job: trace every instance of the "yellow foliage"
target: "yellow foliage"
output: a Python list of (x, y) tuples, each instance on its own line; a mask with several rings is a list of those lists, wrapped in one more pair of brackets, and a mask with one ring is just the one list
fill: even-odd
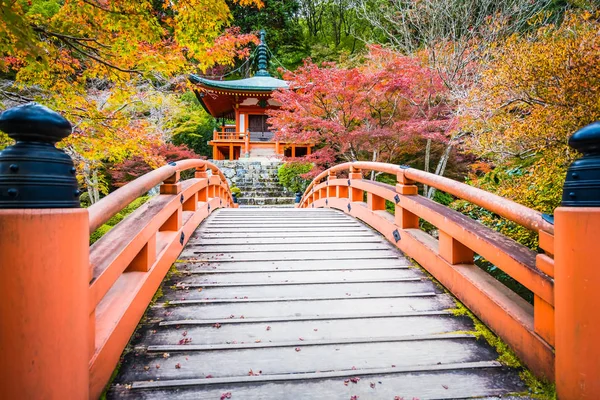
[(572, 160), (579, 156), (567, 146), (568, 138), (579, 128), (600, 119), (600, 103), (597, 95), (600, 88), (600, 37), (598, 33), (600, 26), (595, 16), (580, 13), (568, 15), (560, 26), (549, 25), (527, 34), (514, 35), (491, 47), (492, 62), (487, 67), (477, 88), (473, 90), (466, 108), (468, 112), (462, 119), (462, 130), (472, 133), (466, 143), (470, 151), (498, 166), (481, 178), (471, 177), (474, 184), (543, 212), (550, 213), (559, 205), (566, 169)]

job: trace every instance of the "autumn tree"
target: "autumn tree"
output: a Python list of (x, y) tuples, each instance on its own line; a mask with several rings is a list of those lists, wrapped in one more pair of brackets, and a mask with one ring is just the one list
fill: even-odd
[(403, 56), (380, 47), (373, 46), (361, 67), (343, 68), (331, 63), (315, 64), (308, 61), (294, 73), (289, 73), (284, 77), (290, 81), (291, 90), (279, 91), (272, 96), (283, 105), (280, 109), (269, 112), (269, 121), (278, 132), (279, 139), (284, 141), (315, 142), (319, 150), (314, 154), (334, 154), (338, 161), (367, 160), (371, 161), (394, 162), (405, 153), (414, 150), (416, 138), (430, 138), (443, 142), (452, 123), (449, 113), (449, 107), (444, 98), (444, 86), (431, 70), (421, 65), (417, 59)]
[[(514, 35), (494, 46), (494, 60), (484, 72), (481, 84), (472, 93), (466, 107), (467, 113), (462, 119), (461, 129), (471, 132), (466, 143), (471, 152), (482, 158), (488, 164), (477, 164), (485, 175), (472, 177), (474, 184), (542, 212), (551, 213), (560, 203), (566, 168), (577, 155), (567, 145), (568, 137), (581, 127), (600, 119), (600, 107), (597, 94), (600, 89), (600, 40), (598, 36), (599, 23), (594, 15), (587, 13), (569, 14), (562, 24), (546, 26), (524, 35)], [(527, 232), (517, 230), (524, 241), (533, 240)], [(506, 224), (506, 230), (516, 230), (513, 226)]]
[[(186, 80), (183, 75), (198, 69), (202, 70), (216, 64), (231, 64), (236, 57), (246, 57), (249, 53), (247, 45), (256, 41), (256, 36), (228, 27), (231, 21), (230, 9), (224, 0), (181, 0), (171, 1), (153, 0), (0, 0), (0, 108), (36, 100), (64, 114), (74, 125), (74, 134), (62, 144), (75, 159), (79, 175), (94, 202), (107, 187), (100, 173), (105, 162), (116, 163), (138, 155), (154, 167), (165, 160), (149, 150), (168, 139), (173, 126), (169, 124), (169, 107), (178, 106), (179, 100), (171, 91), (185, 88)], [(237, 0), (237, 4), (262, 6), (260, 0)], [(0, 144), (7, 142), (4, 136)]]

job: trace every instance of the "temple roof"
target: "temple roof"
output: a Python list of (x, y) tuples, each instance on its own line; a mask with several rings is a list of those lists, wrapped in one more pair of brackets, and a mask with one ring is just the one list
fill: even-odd
[(195, 90), (198, 99), (207, 112), (216, 117), (224, 116), (231, 117), (237, 103), (247, 97), (270, 97), (271, 92), (280, 89), (285, 89), (289, 88), (288, 83), (283, 80), (272, 77), (268, 72), (269, 60), (269, 50), (265, 38), (264, 30), (260, 32), (260, 42), (256, 50), (257, 55), (255, 60), (257, 70), (253, 77), (235, 80), (214, 80), (205, 78), (194, 74), (190, 74), (189, 78), (191, 82), (198, 85), (198, 90)]
[(241, 79), (237, 80), (223, 81), (214, 80), (203, 78), (197, 75), (191, 74), (189, 79), (194, 83), (198, 83), (210, 88), (231, 90), (252, 91), (264, 92), (265, 91), (273, 91), (282, 88), (288, 88), (288, 84), (286, 81), (268, 76), (256, 76), (249, 78)]

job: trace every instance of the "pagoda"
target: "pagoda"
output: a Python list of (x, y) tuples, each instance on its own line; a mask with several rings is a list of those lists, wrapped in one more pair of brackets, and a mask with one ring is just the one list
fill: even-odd
[(207, 79), (193, 74), (189, 78), (195, 86), (194, 92), (204, 109), (212, 116), (223, 121), (228, 120), (234, 120), (236, 124), (224, 124), (213, 133), (213, 139), (208, 143), (213, 147), (213, 160), (234, 160), (251, 158), (284, 156), (291, 157), (301, 157), (311, 153), (311, 143), (299, 143), (279, 142), (274, 139), (274, 133), (267, 123), (266, 110), (279, 108), (281, 104), (271, 97), (274, 90), (287, 89), (289, 85), (286, 81), (272, 77), (268, 71), (270, 58), (264, 30), (260, 32), (260, 41), (256, 51), (257, 72), (251, 78), (224, 81)]

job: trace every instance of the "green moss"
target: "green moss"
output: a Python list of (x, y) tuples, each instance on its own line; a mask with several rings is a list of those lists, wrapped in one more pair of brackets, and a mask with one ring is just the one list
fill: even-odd
[[(469, 334), (474, 336), (478, 339), (483, 338), (492, 347), (497, 351), (498, 355), (497, 361), (509, 367), (520, 370), (519, 375), (524, 383), (530, 390), (526, 393), (520, 393), (516, 395), (524, 395), (541, 400), (556, 400), (555, 385), (542, 381), (537, 378), (524, 366), (516, 355), (511, 349), (471, 312), (460, 302), (455, 299), (456, 307), (449, 310), (454, 316), (462, 316), (470, 318), (473, 322), (474, 326), (474, 331), (461, 331), (447, 332), (453, 334)], [(411, 263), (410, 268), (417, 268), (424, 272), (425, 276), (429, 279), (441, 290), (454, 298), (452, 294), (424, 268), (414, 260), (410, 259)]]
[[(167, 281), (171, 279), (171, 278), (175, 276), (177, 277), (182, 276), (182, 272), (180, 272), (177, 268), (176, 264), (173, 264), (170, 268), (165, 277), (165, 281)], [(180, 262), (180, 260), (175, 261), (178, 262)]]
[(162, 290), (162, 285), (161, 285), (156, 292), (153, 297), (149, 305), (149, 306), (153, 306), (157, 301), (158, 300), (163, 297), (164, 294)]
[(460, 302), (456, 301), (457, 307), (450, 310), (454, 316), (465, 316), (470, 318), (474, 324), (474, 331), (464, 333), (472, 334), (478, 339), (483, 338), (492, 347), (496, 350), (499, 355), (497, 361), (509, 367), (517, 369), (521, 369), (520, 376), (529, 389), (529, 393), (523, 393), (537, 399), (544, 400), (556, 400), (555, 386), (537, 379), (521, 362), (514, 352), (498, 337)]
[(122, 356), (110, 377), (108, 384), (105, 387), (103, 392), (100, 397), (100, 400), (107, 400), (107, 393), (110, 388), (112, 384), (112, 383), (119, 373), (122, 363)]

